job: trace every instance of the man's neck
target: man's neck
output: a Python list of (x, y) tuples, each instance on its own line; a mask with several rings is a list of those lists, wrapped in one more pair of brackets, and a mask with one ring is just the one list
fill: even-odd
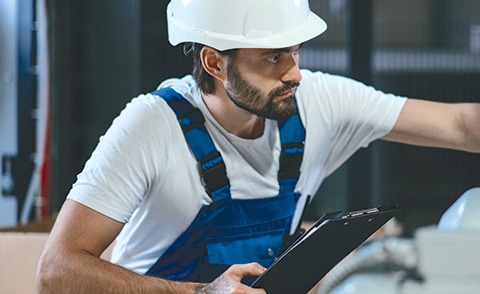
[(210, 94), (212, 95), (202, 94), (202, 97), (208, 109), (217, 122), (226, 130), (230, 133), (244, 139), (254, 139), (262, 136), (264, 131), (265, 123), (265, 119), (250, 113), (238, 107), (229, 99), (226, 94), (222, 95)]

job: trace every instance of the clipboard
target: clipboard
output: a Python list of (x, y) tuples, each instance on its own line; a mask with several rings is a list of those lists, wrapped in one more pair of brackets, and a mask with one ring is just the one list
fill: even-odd
[(359, 246), (390, 219), (400, 211), (398, 205), (383, 205), (378, 207), (358, 211), (329, 213), (320, 218), (311, 228), (304, 233), (285, 250), (279, 256), (262, 275), (261, 275), (250, 285), (255, 288), (264, 288), (268, 294), (291, 293), (306, 293), (336, 265), (350, 253)]

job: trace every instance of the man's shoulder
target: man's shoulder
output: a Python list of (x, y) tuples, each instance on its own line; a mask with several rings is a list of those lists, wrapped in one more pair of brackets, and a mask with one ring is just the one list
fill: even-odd
[(199, 93), (199, 89), (195, 81), (191, 75), (187, 75), (181, 78), (170, 78), (160, 83), (156, 89), (157, 90), (164, 88), (171, 88), (192, 104), (195, 105), (196, 103), (196, 97)]

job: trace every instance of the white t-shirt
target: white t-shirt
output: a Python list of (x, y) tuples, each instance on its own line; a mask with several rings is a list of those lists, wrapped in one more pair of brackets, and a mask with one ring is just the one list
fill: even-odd
[[(112, 257), (113, 262), (142, 274), (146, 272), (183, 231), (189, 226), (202, 206), (209, 203), (210, 199), (205, 191), (196, 168), (196, 162), (186, 142), (176, 117), (164, 100), (150, 94), (145, 94), (133, 99), (113, 122), (106, 134), (101, 137), (98, 145), (69, 193), (68, 197), (109, 217), (125, 224), (116, 242)], [(350, 79), (318, 72), (302, 71), (303, 78), (297, 92), (299, 111), (306, 130), (305, 148), (300, 177), (295, 190), (302, 193), (298, 206), (302, 208), (307, 195), (314, 195), (323, 180), (350, 157), (356, 150), (385, 135), (392, 129), (402, 109), (406, 99), (381, 92)], [(206, 126), (225, 162), (233, 198), (255, 198), (278, 195), (278, 175), (280, 144), (276, 120), (266, 120), (264, 135), (254, 140), (243, 139), (229, 133), (218, 124), (209, 112), (192, 77), (187, 76), (181, 79), (170, 79), (162, 83), (160, 87), (170, 86), (204, 113)], [(300, 213), (298, 208), (292, 227), (296, 226)]]

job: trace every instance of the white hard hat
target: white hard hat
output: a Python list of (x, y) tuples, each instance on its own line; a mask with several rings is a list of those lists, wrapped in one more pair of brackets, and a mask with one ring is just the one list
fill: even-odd
[(183, 42), (191, 42), (204, 44), (220, 50), (224, 50), (240, 48), (283, 48), (300, 44), (317, 36), (324, 32), (327, 27), (326, 23), (309, 9), (308, 0), (173, 0), (168, 4), (167, 11), (168, 33), (170, 43), (175, 46)]

